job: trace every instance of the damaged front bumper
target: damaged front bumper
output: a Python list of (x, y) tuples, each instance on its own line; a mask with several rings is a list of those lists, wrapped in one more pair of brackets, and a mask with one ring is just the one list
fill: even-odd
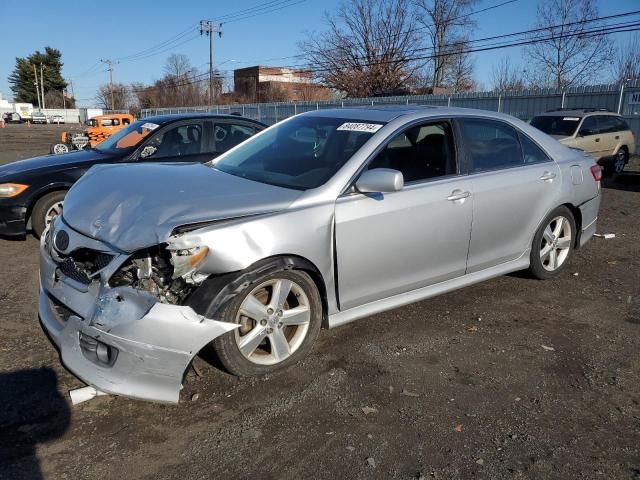
[[(150, 293), (128, 287), (110, 288), (102, 275), (93, 279), (89, 285), (82, 283), (64, 273), (54, 258), (56, 254), (48, 240), (50, 235), (43, 235), (40, 256), (40, 277), (39, 316), (43, 327), (60, 351), (62, 362), (69, 370), (86, 383), (103, 392), (159, 402), (177, 403), (185, 370), (195, 355), (213, 339), (237, 327), (232, 324), (208, 319), (195, 313), (190, 307), (161, 303)], [(95, 245), (95, 241), (66, 228), (72, 246)], [(58, 220), (55, 225), (59, 228), (65, 224)], [(115, 254), (113, 262), (117, 265), (119, 256)]]

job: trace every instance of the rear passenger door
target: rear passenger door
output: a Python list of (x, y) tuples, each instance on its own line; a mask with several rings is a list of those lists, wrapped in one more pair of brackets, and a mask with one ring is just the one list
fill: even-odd
[(467, 273), (471, 273), (513, 260), (528, 254), (534, 234), (539, 224), (552, 208), (557, 206), (561, 185), (560, 170), (554, 161), (530, 138), (507, 123), (489, 119), (465, 118), (458, 121), (464, 144), (467, 171), (471, 180), (473, 196), (473, 217), (467, 266)]
[(594, 115), (585, 117), (578, 131), (576, 139), (576, 146), (593, 156), (596, 160), (604, 155), (604, 144), (600, 130), (599, 117)]
[(620, 138), (620, 125), (615, 116), (611, 115), (603, 115), (599, 116), (598, 115), (600, 130), (602, 153), (603, 156), (611, 156), (617, 149)]
[(213, 128), (213, 134), (210, 140), (209, 149), (211, 153), (210, 158), (214, 158), (243, 142), (258, 132), (255, 125), (247, 122), (228, 120), (215, 120)]

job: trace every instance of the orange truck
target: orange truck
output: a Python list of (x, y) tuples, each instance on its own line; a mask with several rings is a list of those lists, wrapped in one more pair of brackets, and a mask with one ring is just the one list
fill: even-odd
[(58, 154), (66, 153), (72, 150), (82, 150), (88, 146), (92, 148), (118, 130), (127, 126), (134, 121), (134, 117), (129, 114), (111, 114), (92, 117), (85, 122), (85, 129), (81, 132), (76, 132), (66, 131), (61, 134), (60, 142), (51, 146), (51, 153)]

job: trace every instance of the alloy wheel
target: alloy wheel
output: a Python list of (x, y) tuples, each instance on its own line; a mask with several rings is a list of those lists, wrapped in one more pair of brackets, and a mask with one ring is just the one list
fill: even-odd
[(63, 208), (63, 202), (61, 201), (55, 203), (49, 207), (45, 214), (45, 226), (49, 226), (55, 217), (62, 214)]
[(235, 332), (236, 344), (244, 357), (255, 364), (266, 365), (274, 365), (287, 359), (301, 346), (307, 335), (311, 319), (310, 302), (302, 287), (292, 280), (279, 278), (275, 278), (262, 283), (253, 289), (242, 302), (236, 315), (236, 322), (241, 325)]
[(557, 216), (551, 220), (544, 230), (540, 250), (540, 257), (543, 268), (549, 272), (553, 272), (562, 266), (566, 260), (570, 252), (572, 235), (571, 225), (568, 219), (563, 216)]

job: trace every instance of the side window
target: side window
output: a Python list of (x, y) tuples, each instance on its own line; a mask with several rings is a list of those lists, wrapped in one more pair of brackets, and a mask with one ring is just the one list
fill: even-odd
[(405, 183), (415, 182), (443, 176), (456, 174), (456, 162), (452, 131), (449, 122), (439, 122), (414, 126), (397, 135), (388, 142), (386, 146), (368, 165), (367, 169), (384, 168), (394, 169), (402, 172)]
[(214, 146), (214, 152), (223, 153), (249, 138), (257, 132), (254, 127), (245, 125), (228, 123), (215, 123), (213, 132)]
[(600, 129), (601, 133), (612, 133), (624, 130), (621, 125), (620, 119), (616, 117), (612, 116), (601, 116), (600, 119)]
[(579, 135), (586, 136), (595, 135), (599, 133), (599, 128), (598, 121), (596, 116), (589, 116), (584, 119), (579, 131)]
[(130, 124), (130, 122), (129, 118), (125, 118), (127, 117), (123, 118), (122, 119), (122, 125), (125, 126)]
[(108, 127), (113, 125), (112, 120), (113, 119), (102, 119), (101, 122), (101, 126), (104, 127)]
[(523, 158), (518, 134), (514, 128), (504, 123), (491, 120), (479, 119), (462, 119), (460, 122), (466, 147), (469, 153), (472, 171), (477, 172), (515, 167), (523, 165)]
[(519, 133), (520, 142), (521, 142), (524, 160), (524, 164), (530, 164), (541, 163), (550, 161), (550, 159), (544, 151), (524, 134)]
[(112, 119), (112, 125), (115, 126), (119, 126), (120, 124), (120, 123), (119, 119)]
[(623, 131), (630, 130), (630, 128), (626, 122), (626, 121), (619, 117), (613, 117), (615, 120), (617, 126), (617, 130), (615, 131)]
[(171, 127), (154, 134), (147, 145), (156, 147), (156, 151), (153, 155), (153, 158), (171, 157), (198, 154), (202, 151), (201, 147), (202, 143), (202, 123), (185, 124)]

